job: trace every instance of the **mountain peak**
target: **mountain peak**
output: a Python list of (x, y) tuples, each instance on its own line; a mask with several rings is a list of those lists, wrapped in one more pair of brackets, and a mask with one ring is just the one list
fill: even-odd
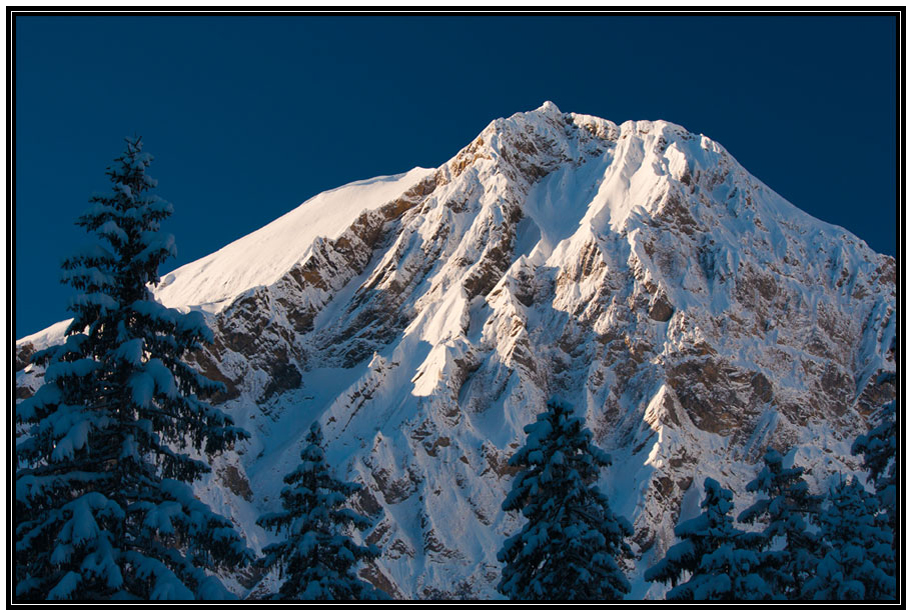
[(562, 113), (555, 103), (549, 100), (545, 100), (535, 111), (552, 116), (561, 116)]

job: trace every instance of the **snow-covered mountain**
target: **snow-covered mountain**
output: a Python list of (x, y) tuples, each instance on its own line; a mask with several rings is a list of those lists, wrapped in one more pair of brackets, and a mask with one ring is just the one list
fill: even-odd
[[(631, 599), (663, 594), (642, 582), (642, 571), (663, 556), (679, 514), (693, 515), (706, 475), (741, 494), (767, 445), (790, 451), (796, 462), (812, 468), (819, 483), (833, 470), (853, 471), (859, 462), (848, 453), (871, 411), (893, 392), (874, 377), (895, 364), (888, 345), (895, 334), (895, 260), (875, 253), (848, 231), (809, 217), (749, 174), (718, 143), (667, 122), (614, 122), (561, 111), (547, 102), (541, 108), (495, 121), (443, 166), (354, 183), (316, 196), (274, 222), (211, 255), (166, 274), (155, 293), (164, 304), (205, 312), (216, 342), (193, 359), (202, 371), (229, 386), (219, 402), (254, 437), (213, 462), (212, 480), (196, 485), (198, 495), (237, 523), (255, 549), (273, 539), (253, 523), (258, 514), (278, 508), (281, 479), (296, 463), (310, 422), (320, 418), (337, 473), (367, 486), (355, 506), (377, 522), (364, 538), (382, 548), (382, 557), (362, 575), (394, 596), (408, 598), (493, 598), (500, 569), (494, 554), (522, 522), (499, 508), (515, 472), (507, 460), (524, 439), (523, 429), (555, 394), (573, 403), (616, 462), (601, 480), (616, 509), (634, 523)], [(20, 370), (30, 352), (61, 338), (65, 322), (16, 342)], [(275, 580), (224, 573), (236, 591), (259, 593)], [(17, 374), (18, 393), (27, 397), (42, 375), (31, 366)]]

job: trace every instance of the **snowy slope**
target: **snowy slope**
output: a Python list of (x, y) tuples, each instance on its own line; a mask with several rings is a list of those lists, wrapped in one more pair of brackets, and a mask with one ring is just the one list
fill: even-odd
[[(874, 383), (877, 372), (895, 366), (888, 344), (895, 332), (895, 261), (873, 251), (845, 230), (814, 219), (788, 203), (741, 167), (718, 143), (667, 122), (613, 122), (561, 111), (550, 102), (536, 110), (493, 121), (474, 141), (439, 168), (358, 183), (317, 196), (281, 219), (212, 255), (165, 276), (157, 294), (166, 304), (206, 310), (216, 343), (194, 359), (203, 371), (229, 385), (221, 403), (254, 437), (214, 462), (213, 479), (196, 486), (199, 495), (236, 521), (256, 549), (271, 539), (252, 521), (276, 507), (282, 477), (295, 463), (311, 420), (322, 420), (331, 458), (341, 473), (368, 486), (355, 505), (377, 523), (364, 537), (382, 548), (383, 557), (362, 575), (399, 597), (496, 598), (497, 549), (521, 521), (499, 510), (515, 471), (506, 462), (524, 438), (522, 429), (554, 394), (572, 402), (616, 461), (601, 481), (619, 511), (635, 524), (632, 598), (661, 595), (662, 589), (636, 581), (666, 550), (677, 515), (692, 512), (707, 474), (741, 494), (767, 444), (790, 450), (794, 460), (813, 469), (817, 483), (831, 470), (853, 471), (858, 462), (848, 453), (852, 439), (865, 428), (865, 416), (892, 392)], [(261, 592), (276, 580), (225, 573), (239, 591)], [(54, 337), (48, 332), (21, 342), (41, 347)], [(20, 373), (20, 385), (28, 389), (37, 377)]]
[(312, 244), (319, 237), (335, 240), (363, 211), (375, 209), (395, 199), (434, 170), (416, 168), (406, 173), (350, 183), (342, 187), (319, 194), (273, 222), (210, 255), (179, 268), (164, 276), (156, 292), (158, 299), (168, 307), (188, 307), (214, 312), (250, 288), (272, 284), (298, 262), (305, 261)]

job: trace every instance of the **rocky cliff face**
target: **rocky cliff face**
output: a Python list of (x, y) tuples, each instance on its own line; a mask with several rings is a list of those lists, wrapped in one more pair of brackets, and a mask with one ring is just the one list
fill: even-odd
[[(358, 183), (317, 197), (280, 220), (204, 259), (165, 276), (157, 294), (166, 304), (204, 310), (215, 333), (215, 343), (194, 358), (201, 370), (229, 386), (220, 402), (254, 438), (215, 461), (213, 477), (197, 486), (199, 495), (239, 524), (255, 548), (272, 540), (253, 522), (260, 513), (277, 508), (282, 476), (296, 463), (309, 422), (321, 419), (338, 472), (367, 486), (355, 505), (377, 522), (364, 538), (380, 547), (384, 556), (362, 574), (394, 596), (410, 598), (495, 598), (499, 567), (494, 554), (522, 521), (499, 510), (514, 473), (507, 460), (524, 439), (523, 428), (555, 393), (574, 403), (616, 463), (602, 478), (603, 488), (635, 526), (632, 599), (663, 593), (641, 582), (641, 572), (664, 554), (679, 514), (691, 515), (707, 474), (741, 493), (767, 445), (787, 450), (821, 482), (829, 471), (857, 468), (849, 448), (869, 413), (894, 392), (875, 383), (878, 372), (895, 367), (888, 343), (895, 334), (895, 264), (844, 230), (813, 219), (785, 201), (742, 168), (718, 143), (667, 122), (613, 122), (564, 112), (549, 103), (534, 111), (494, 121), (470, 144), (440, 168)], [(17, 369), (26, 367), (29, 348), (39, 348), (61, 334), (58, 329), (18, 341)], [(18, 372), (17, 393), (27, 397), (41, 374), (30, 366)], [(231, 580), (236, 589), (274, 584), (250, 572)]]

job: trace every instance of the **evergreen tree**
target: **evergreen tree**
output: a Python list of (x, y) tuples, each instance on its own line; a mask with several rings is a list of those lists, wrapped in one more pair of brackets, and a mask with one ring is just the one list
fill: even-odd
[(764, 548), (771, 548), (779, 537), (785, 538), (781, 549), (768, 549), (760, 554), (760, 575), (771, 584), (772, 599), (797, 599), (803, 596), (801, 590), (808, 576), (816, 569), (820, 547), (818, 537), (808, 529), (808, 517), (818, 514), (822, 498), (809, 493), (807, 482), (803, 478), (805, 468), (798, 466), (784, 469), (782, 455), (770, 447), (763, 458), (765, 464), (755, 480), (748, 483), (746, 490), (764, 495), (738, 516), (738, 521), (747, 523), (762, 522), (765, 526), (761, 533)]
[(369, 562), (379, 557), (379, 550), (373, 545), (360, 546), (340, 531), (352, 527), (363, 530), (370, 526), (369, 520), (342, 506), (347, 499), (362, 488), (359, 484), (340, 481), (332, 477), (324, 453), (320, 425), (314, 421), (307, 437), (307, 445), (301, 453), (302, 463), (283, 479), (287, 485), (281, 493), (284, 511), (261, 516), (256, 524), (268, 529), (287, 530), (286, 539), (265, 547), (262, 565), (268, 568), (278, 565), (284, 581), (274, 599), (333, 600), (358, 600), (387, 599), (386, 595), (358, 578), (356, 568), (363, 561)]
[(190, 448), (216, 454), (246, 435), (228, 417), (197, 398), (215, 392), (221, 384), (208, 380), (182, 361), (181, 356), (212, 337), (201, 315), (166, 308), (157, 303), (148, 287), (158, 282), (158, 266), (175, 251), (172, 237), (159, 232), (160, 222), (172, 213), (172, 206), (147, 192), (157, 184), (145, 172), (151, 160), (138, 139), (128, 140), (125, 152), (107, 169), (113, 191), (91, 198), (92, 205), (76, 223), (102, 240), (63, 262), (64, 280), (78, 291), (68, 306), (75, 316), (62, 343), (35, 355), (33, 362), (47, 366), (42, 388), (17, 406), (17, 421), (29, 429), (27, 437), (17, 446), (16, 505), (16, 597), (21, 600), (68, 599), (172, 599), (223, 598), (229, 595), (210, 571), (243, 563), (250, 554), (230, 523), (196, 500), (187, 484), (209, 472), (208, 465), (186, 453)]
[[(722, 488), (717, 481), (707, 477), (704, 483), (705, 498), (701, 504), (703, 513), (695, 518), (679, 523), (675, 528), (675, 533), (682, 541), (670, 547), (662, 560), (645, 572), (645, 580), (669, 583), (674, 587), (665, 595), (667, 600), (723, 600), (728, 601), (766, 599), (771, 597), (771, 590), (763, 579), (755, 572), (759, 565), (758, 549), (761, 538), (754, 533), (746, 533), (735, 528), (731, 519), (732, 491)], [(687, 572), (690, 578), (679, 584)]]
[[(893, 544), (895, 548), (896, 475), (896, 402), (895, 398), (878, 409), (873, 418), (875, 425), (870, 431), (855, 440), (852, 450), (853, 455), (863, 455), (863, 466), (869, 473), (868, 479), (873, 483), (889, 526), (894, 535)], [(879, 383), (889, 382), (895, 384), (896, 376), (895, 372), (887, 372), (880, 377)], [(895, 338), (891, 345), (895, 350)]]
[(535, 600), (603, 600), (620, 599), (630, 591), (630, 586), (618, 563), (619, 558), (633, 555), (624, 538), (632, 534), (632, 528), (626, 520), (612, 512), (608, 499), (595, 485), (601, 468), (611, 463), (610, 456), (592, 443), (590, 430), (584, 428), (582, 418), (573, 416), (571, 407), (556, 401), (551, 401), (546, 412), (538, 415), (536, 422), (525, 427), (528, 442), (508, 461), (511, 465), (523, 467), (514, 480), (513, 488), (503, 503), (504, 511), (519, 511), (528, 521), (517, 534), (507, 539), (497, 557), (505, 565), (497, 590), (512, 599)]
[(894, 599), (896, 591), (896, 582), (893, 570), (893, 550), (891, 546), (891, 534), (882, 518), (878, 519), (877, 513), (880, 507), (876, 497), (865, 490), (859, 482), (853, 478), (842, 482), (830, 491), (827, 508), (820, 514), (821, 531), (829, 544), (825, 557), (820, 561), (815, 574), (806, 585), (809, 596), (816, 600), (879, 600)]

